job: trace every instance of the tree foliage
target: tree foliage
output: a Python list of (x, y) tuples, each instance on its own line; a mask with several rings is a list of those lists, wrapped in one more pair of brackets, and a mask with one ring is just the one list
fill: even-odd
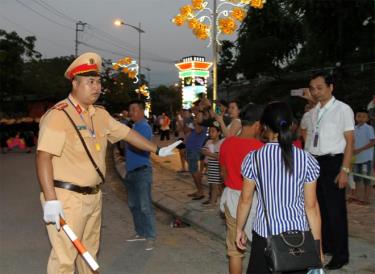
[(20, 94), (22, 93), (24, 86), (21, 80), (24, 73), (24, 62), (40, 59), (41, 55), (34, 48), (36, 38), (33, 36), (22, 38), (15, 32), (7, 32), (4, 30), (0, 29), (0, 103), (4, 101), (4, 97)]
[(247, 16), (240, 28), (237, 43), (238, 56), (237, 57), (237, 66), (245, 75), (249, 80), (259, 74), (269, 74), (276, 75), (280, 70), (282, 66), (287, 66), (297, 53), (299, 45), (302, 41), (302, 28), (300, 15), (296, 11), (289, 8), (292, 0), (282, 0), (278, 1), (268, 1), (262, 10), (254, 9), (249, 9)]
[[(375, 33), (374, 0), (301, 0), (297, 1), (291, 0), (281, 0), (279, 1), (267, 1), (262, 10), (249, 9), (247, 16), (240, 28), (236, 46), (237, 53), (235, 67), (238, 72), (243, 72), (249, 80), (259, 75), (269, 75), (276, 77), (280, 72), (284, 72), (335, 65), (339, 63), (340, 65), (373, 61), (375, 57)], [(223, 51), (221, 57), (225, 60), (227, 52)]]
[(164, 112), (170, 115), (174, 115), (174, 113), (182, 107), (182, 94), (179, 88), (173, 87), (175, 86), (168, 87), (164, 85), (160, 85), (160, 86), (156, 88), (151, 91), (151, 100), (152, 112), (158, 114)]
[(111, 112), (120, 112), (126, 109), (127, 105), (131, 100), (135, 100), (138, 96), (135, 90), (137, 88), (137, 84), (125, 74), (121, 72), (113, 71), (112, 69), (111, 60), (103, 60), (104, 70), (102, 74), (102, 86), (103, 94), (101, 97), (100, 102)]
[(295, 62), (294, 66), (298, 68), (302, 68), (327, 66), (338, 63), (343, 64), (366, 62), (374, 60), (375, 46), (374, 1), (370, 0), (334, 0), (330, 1), (316, 0), (302, 0), (294, 1), (290, 6), (291, 10), (302, 15), (301, 19), (301, 23), (303, 27), (303, 47)]
[(235, 54), (235, 45), (233, 42), (226, 40), (222, 41), (222, 42), (219, 59), (218, 64), (218, 82), (220, 83), (227, 80), (235, 81), (237, 72), (236, 74), (235, 61), (236, 63)]

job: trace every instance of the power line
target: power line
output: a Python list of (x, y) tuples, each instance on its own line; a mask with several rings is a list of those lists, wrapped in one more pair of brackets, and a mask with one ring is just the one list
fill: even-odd
[(7, 17), (1, 14), (0, 13), (0, 18), (1, 18), (6, 21), (7, 21), (12, 24), (20, 28), (25, 30), (27, 32), (35, 36), (41, 38), (39, 39), (45, 40), (57, 46), (65, 49), (66, 50), (67, 50), (66, 46), (63, 45), (55, 42), (55, 41), (44, 37), (36, 34), (23, 26), (13, 21)]
[[(99, 38), (99, 36), (95, 34), (91, 35), (94, 36), (98, 39), (107, 43), (109, 42), (113, 45), (132, 52), (135, 53), (137, 52), (136, 47), (127, 43), (112, 35), (98, 28), (91, 24), (88, 24), (88, 28), (90, 28), (98, 32), (104, 37), (107, 38), (105, 42), (104, 39)], [(32, 1), (40, 6), (45, 9), (62, 18), (71, 22), (77, 22), (78, 20), (69, 16), (42, 0), (32, 0)], [(171, 61), (167, 59), (156, 55), (145, 50), (142, 51), (146, 54), (151, 55), (159, 59), (160, 60)], [(123, 44), (126, 46), (121, 46), (118, 44)]]
[(65, 14), (59, 11), (47, 3), (41, 0), (32, 0), (34, 3), (46, 10), (63, 19), (70, 22), (76, 22), (77, 20), (73, 18), (68, 16)]
[(62, 18), (64, 18), (69, 21), (73, 22), (77, 22), (78, 20), (74, 18), (67, 15), (54, 7), (46, 2), (42, 0), (39, 0), (39, 2), (43, 3), (47, 10), (48, 9), (52, 11), (54, 11), (54, 13)]
[[(87, 47), (100, 51), (112, 54), (117, 56), (122, 57), (126, 54), (118, 52), (117, 52), (107, 49), (95, 46), (92, 45), (84, 42), (81, 42), (80, 40), (79, 44), (81, 44)], [(166, 61), (154, 59), (146, 58), (143, 59), (152, 62), (160, 63), (173, 64), (176, 62), (174, 61)], [(130, 56), (134, 58), (136, 57), (132, 56)]]
[[(126, 44), (125, 42), (102, 30), (96, 27), (91, 24), (88, 25), (97, 32), (102, 33), (100, 34), (106, 38), (102, 37), (93, 32), (89, 33), (97, 39), (110, 44), (116, 47), (135, 53), (135, 50), (128, 47), (120, 46), (118, 41), (122, 44)], [(76, 22), (77, 20), (71, 17), (56, 9), (44, 1), (40, 0), (37, 2), (34, 0), (32, 1), (37, 4), (52, 13), (60, 17), (64, 17), (66, 21), (67, 20)], [(60, 23), (42, 14), (38, 11), (28, 5), (24, 3), (20, 0), (15, 0), (20, 4), (26, 8), (47, 20), (55, 24), (65, 28), (71, 30), (75, 31), (75, 29)], [(151, 57), (143, 59), (155, 62), (171, 64), (175, 62), (175, 61), (168, 58), (165, 58), (149, 52), (145, 50), (142, 51), (147, 55)], [(117, 44), (115, 41), (113, 40), (117, 40)]]
[(19, 0), (15, 0), (15, 1), (31, 11), (42, 17), (47, 20), (55, 24), (67, 29), (74, 30), (74, 28), (64, 25), (44, 15), (27, 5)]
[(102, 38), (104, 37), (99, 36), (90, 30), (90, 32), (86, 32), (86, 34), (90, 35), (90, 36), (103, 42), (108, 43), (115, 47), (123, 49), (127, 51), (129, 51), (135, 53), (136, 53), (136, 52), (126, 47), (121, 46), (118, 44), (107, 38)]
[(125, 56), (124, 55), (124, 54), (117, 52), (106, 49), (100, 47), (94, 46), (84, 42), (80, 41), (79, 44), (80, 44), (93, 49), (104, 52), (109, 53), (116, 56), (121, 57)]

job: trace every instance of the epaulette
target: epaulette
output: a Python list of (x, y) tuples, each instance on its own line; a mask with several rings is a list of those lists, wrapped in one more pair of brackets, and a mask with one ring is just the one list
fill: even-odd
[(66, 103), (63, 102), (59, 103), (50, 108), (44, 113), (43, 117), (44, 117), (51, 112), (51, 111), (57, 109), (55, 110), (60, 110), (64, 109), (69, 105)]
[(57, 104), (50, 109), (62, 110), (66, 108), (67, 106), (68, 108), (68, 104), (64, 102)]
[(104, 109), (105, 111), (105, 107), (101, 105), (94, 105), (95, 109), (96, 108)]

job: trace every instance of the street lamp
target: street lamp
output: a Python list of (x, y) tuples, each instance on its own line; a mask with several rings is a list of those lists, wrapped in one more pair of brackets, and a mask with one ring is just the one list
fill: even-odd
[[(123, 26), (128, 26), (132, 28), (137, 31), (139, 36), (138, 43), (138, 60), (139, 72), (139, 76), (141, 73), (141, 34), (146, 32), (141, 28), (141, 23), (139, 23), (138, 27), (124, 22), (124, 21), (120, 19), (116, 19), (113, 23), (114, 25), (118, 27)], [(138, 84), (141, 85), (141, 83)]]

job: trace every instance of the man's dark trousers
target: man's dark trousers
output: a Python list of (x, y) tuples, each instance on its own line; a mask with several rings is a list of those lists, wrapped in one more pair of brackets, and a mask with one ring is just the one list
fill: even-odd
[(322, 223), (322, 232), (323, 252), (332, 254), (332, 259), (336, 262), (343, 263), (349, 261), (348, 238), (348, 229), (347, 212), (345, 194), (345, 188), (339, 189), (335, 179), (341, 170), (343, 158), (343, 154), (338, 154), (334, 155), (326, 155), (317, 157), (320, 167), (320, 176), (317, 182), (317, 196), (320, 208)]

